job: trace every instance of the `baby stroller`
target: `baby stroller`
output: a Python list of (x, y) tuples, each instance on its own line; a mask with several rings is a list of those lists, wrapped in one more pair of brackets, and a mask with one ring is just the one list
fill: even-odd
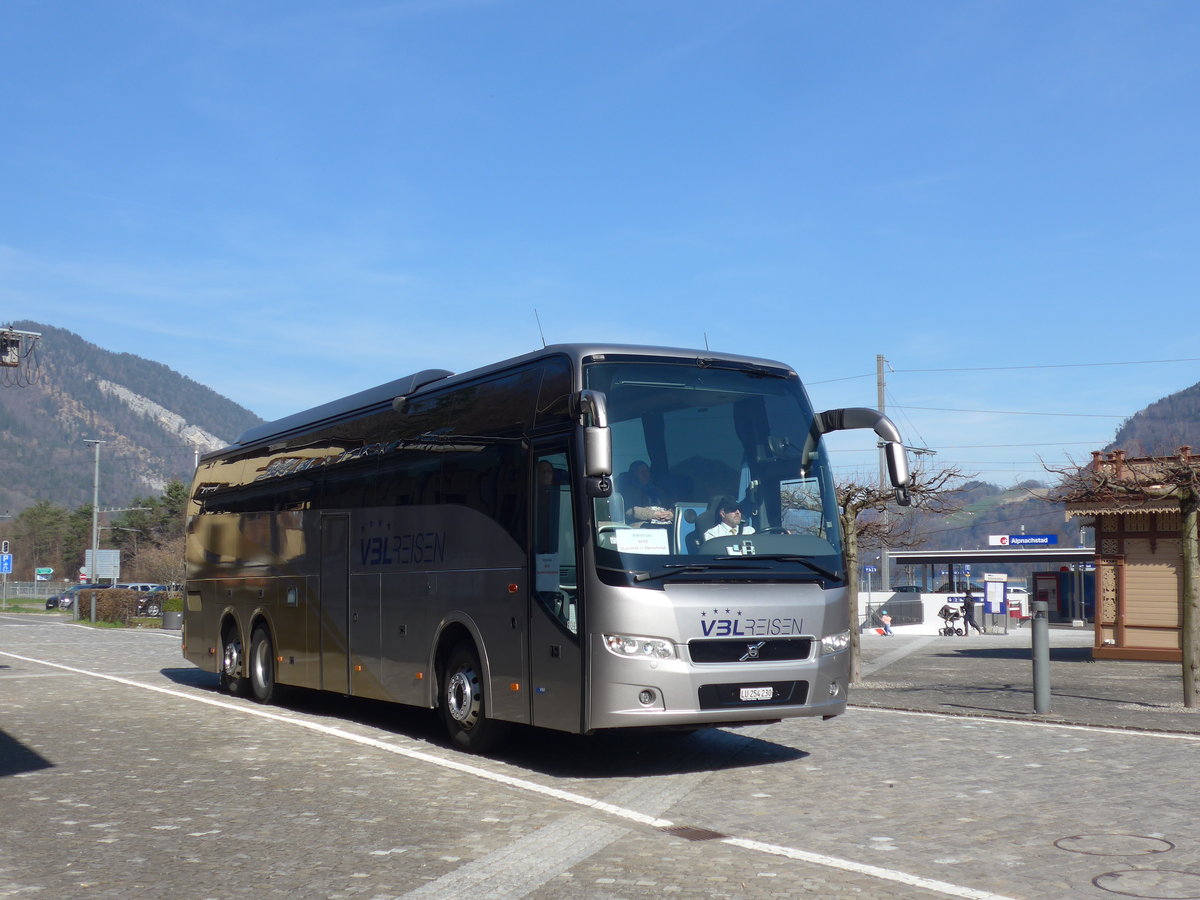
[(944, 636), (964, 636), (965, 630), (957, 625), (962, 619), (962, 614), (960, 610), (950, 604), (945, 604), (938, 613), (939, 617), (943, 619), (944, 623), (944, 627), (939, 630), (939, 635)]

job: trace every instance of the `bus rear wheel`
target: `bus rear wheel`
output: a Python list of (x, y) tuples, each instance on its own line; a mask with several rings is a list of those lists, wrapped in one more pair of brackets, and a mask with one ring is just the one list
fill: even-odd
[(275, 693), (274, 655), (272, 641), (266, 628), (260, 625), (253, 632), (249, 662), (250, 687), (254, 698), (257, 702), (264, 704), (270, 703)]
[(450, 738), (455, 747), (470, 753), (483, 753), (495, 747), (505, 736), (507, 724), (487, 717), (488, 702), (478, 654), (472, 642), (462, 641), (454, 646), (448, 655), (440, 678), (441, 694), (439, 707)]
[(219, 675), (219, 688), (222, 692), (237, 696), (246, 694), (246, 680), (241, 674), (244, 653), (241, 639), (237, 627), (231, 624), (226, 626), (222, 634), (221, 649), (221, 667)]

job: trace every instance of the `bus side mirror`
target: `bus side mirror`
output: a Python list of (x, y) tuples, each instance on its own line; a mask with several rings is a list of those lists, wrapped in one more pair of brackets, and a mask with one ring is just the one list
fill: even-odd
[(910, 476), (904, 445), (896, 441), (887, 441), (884, 445), (887, 466), (890, 482), (894, 486), (897, 505), (904, 506), (911, 506), (911, 497), (909, 493)]
[(901, 506), (912, 505), (909, 490), (911, 480), (905, 449), (898, 431), (890, 419), (876, 410), (865, 408), (838, 408), (817, 413), (814, 420), (815, 430), (821, 434), (850, 429), (872, 429), (884, 442), (886, 463), (890, 480), (895, 492), (896, 503)]
[[(584, 390), (575, 395), (573, 404), (580, 423), (584, 428), (584, 473), (587, 478), (610, 479), (612, 472), (612, 457), (611, 434), (607, 424), (606, 396), (600, 391)], [(611, 492), (611, 482), (606, 493), (598, 496), (608, 496)]]
[(589, 477), (598, 477), (609, 478), (612, 473), (611, 446), (611, 436), (608, 428), (588, 427), (584, 429), (585, 439), (585, 475)]

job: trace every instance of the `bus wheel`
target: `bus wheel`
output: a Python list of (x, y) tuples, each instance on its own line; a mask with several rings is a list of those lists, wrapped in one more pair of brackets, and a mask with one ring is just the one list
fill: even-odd
[(471, 753), (484, 753), (496, 745), (504, 735), (506, 724), (486, 717), (487, 704), (482, 671), (477, 653), (472, 642), (463, 641), (453, 647), (447, 658), (440, 682), (441, 688), (440, 710), (452, 743), (458, 748)]
[(243, 647), (236, 627), (229, 625), (222, 634), (222, 649), (221, 668), (219, 676), (219, 689), (223, 692), (232, 695), (244, 695), (246, 691), (245, 679), (240, 675), (243, 661)]
[(272, 700), (275, 692), (274, 657), (272, 641), (266, 628), (260, 625), (253, 632), (249, 662), (250, 687), (255, 701), (266, 704)]

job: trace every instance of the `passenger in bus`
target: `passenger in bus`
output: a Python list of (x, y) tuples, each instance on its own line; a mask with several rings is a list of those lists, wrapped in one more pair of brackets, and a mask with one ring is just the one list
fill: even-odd
[(705, 541), (715, 538), (749, 534), (755, 533), (755, 529), (743, 522), (743, 512), (741, 506), (731, 498), (724, 496), (717, 507), (717, 516), (719, 520), (717, 524), (705, 531), (703, 537)]
[(669, 506), (662, 491), (652, 480), (649, 466), (643, 460), (635, 460), (618, 479), (618, 491), (622, 494), (625, 505), (627, 523), (636, 525), (645, 523), (658, 524), (670, 524), (674, 518), (674, 511)]

